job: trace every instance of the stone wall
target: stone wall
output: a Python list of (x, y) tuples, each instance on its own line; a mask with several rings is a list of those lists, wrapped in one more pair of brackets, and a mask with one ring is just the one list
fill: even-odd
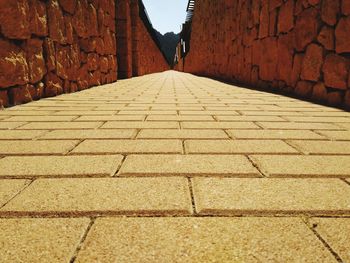
[(202, 75), (211, 76), (240, 83), (262, 89), (271, 89), (292, 93), (299, 96), (334, 105), (345, 105), (350, 106), (350, 0), (214, 0), (200, 0), (196, 2), (191, 35), (191, 49), (185, 60), (185, 71)]
[(125, 78), (166, 70), (169, 68), (161, 52), (155, 43), (140, 16), (139, 0), (0, 0), (0, 108), (24, 103), (46, 97), (83, 90), (89, 87), (113, 82), (117, 80), (118, 64), (120, 68), (119, 73)]
[(0, 101), (4, 106), (20, 104), (44, 97), (55, 96), (59, 94), (78, 91), (92, 86), (116, 81), (117, 77), (115, 22), (115, 5), (114, 0), (20, 0), (0, 0)]

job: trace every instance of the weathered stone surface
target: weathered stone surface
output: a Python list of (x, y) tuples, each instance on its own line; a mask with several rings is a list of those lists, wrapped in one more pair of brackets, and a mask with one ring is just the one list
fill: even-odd
[(61, 79), (56, 75), (52, 73), (50, 73), (45, 76), (45, 91), (44, 89), (45, 96), (49, 97), (56, 96), (63, 93), (63, 83)]
[(335, 34), (336, 36), (336, 49), (337, 53), (341, 53), (350, 52), (350, 34), (349, 36), (350, 28), (350, 16), (343, 18), (341, 18), (336, 28)]
[(46, 64), (48, 71), (53, 71), (56, 67), (56, 53), (54, 43), (52, 39), (50, 38), (45, 38), (44, 43), (44, 50), (45, 54)]
[(26, 52), (27, 60), (29, 68), (29, 82), (33, 84), (34, 84), (40, 81), (46, 73), (47, 72), (43, 55), (43, 41), (39, 39), (33, 39), (35, 38), (28, 40), (27, 40), (25, 48), (26, 48)]
[(334, 30), (332, 27), (324, 26), (320, 32), (317, 38), (318, 42), (320, 42), (326, 50), (334, 50), (335, 46), (335, 43)]
[(47, 22), (47, 18), (46, 7), (45, 2), (43, 2), (39, 0), (28, 0), (30, 12), (29, 13), (30, 25), (30, 29), (31, 33), (36, 35), (39, 36), (47, 36), (48, 32)]
[(65, 29), (65, 24), (63, 14), (60, 8), (59, 4), (57, 0), (50, 0), (47, 5), (47, 14), (49, 18), (49, 35), (52, 40), (61, 44), (66, 44)]
[(334, 26), (337, 22), (337, 16), (340, 10), (340, 0), (322, 0), (321, 13), (321, 17), (323, 21), (329, 25)]
[(25, 53), (21, 48), (9, 41), (3, 40), (0, 39), (0, 87), (4, 88), (17, 85), (21, 85), (25, 84), (29, 81), (28, 74), (28, 66)]
[(278, 49), (277, 42), (276, 38), (271, 37), (263, 39), (262, 42), (262, 48), (261, 53), (262, 51), (260, 62), (260, 69), (259, 74), (261, 79), (271, 81), (275, 79), (276, 73), (278, 57)]
[(325, 84), (326, 86), (339, 89), (347, 89), (347, 82), (348, 74), (350, 63), (347, 59), (341, 56), (333, 54), (331, 54), (326, 57), (325, 62), (322, 69), (324, 74)]
[(320, 74), (322, 63), (323, 65), (323, 48), (320, 46), (315, 44), (311, 44), (306, 48), (306, 53), (303, 60), (302, 66), (301, 77), (303, 80), (316, 81), (320, 78)]
[(22, 104), (25, 103), (32, 101), (32, 98), (30, 93), (29, 90), (31, 87), (31, 86), (27, 84), (27, 85), (17, 87), (9, 89), (9, 95), (11, 102), (11, 104), (16, 105)]
[(295, 48), (299, 51), (303, 51), (307, 45), (313, 41), (317, 36), (318, 30), (318, 19), (317, 21), (318, 11), (314, 8), (308, 8), (303, 11), (298, 17), (296, 21), (295, 30)]
[(280, 33), (284, 33), (290, 31), (294, 26), (294, 0), (287, 0), (282, 6), (279, 13), (278, 22), (278, 32)]
[(75, 8), (76, 8), (77, 0), (59, 0), (59, 3), (63, 9), (65, 11), (71, 14), (74, 14)]
[(28, 2), (27, 0), (15, 0), (17, 1), (0, 0), (0, 20), (1, 30), (5, 37), (12, 39), (26, 39), (30, 38), (30, 26), (29, 11), (30, 13)]

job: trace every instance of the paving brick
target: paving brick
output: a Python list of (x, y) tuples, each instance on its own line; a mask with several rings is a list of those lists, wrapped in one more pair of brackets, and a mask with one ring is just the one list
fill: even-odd
[(273, 122), (277, 122), (286, 121), (280, 117), (276, 116), (216, 116), (216, 119), (220, 121), (239, 121), (248, 122), (252, 121), (255, 122), (262, 121)]
[(182, 144), (180, 140), (85, 140), (72, 151), (72, 153), (77, 153), (81, 154), (88, 153), (88, 154), (95, 153), (182, 153)]
[(72, 116), (70, 115), (77, 116), (82, 116), (80, 115), (87, 116), (108, 116), (113, 115), (117, 113), (117, 111), (107, 111), (91, 110), (85, 111), (87, 110), (70, 110), (72, 111), (62, 110), (64, 111), (59, 111), (54, 113), (54, 115), (63, 116)]
[(21, 116), (40, 116), (51, 115), (55, 113), (55, 111), (37, 110), (28, 109), (26, 110), (5, 110), (1, 111), (0, 109), (0, 118), (2, 117)]
[(346, 155), (350, 154), (350, 142), (342, 141), (300, 141), (294, 140), (289, 142), (306, 154), (331, 154)]
[(321, 134), (327, 138), (329, 138), (333, 140), (343, 140), (350, 141), (350, 131), (316, 131), (320, 134)]
[[(121, 129), (115, 130), (100, 129), (96, 130), (57, 130), (47, 133), (43, 136), (40, 137), (40, 139), (121, 139), (119, 138), (125, 139), (129, 139), (133, 138), (136, 134), (136, 130), (129, 129), (129, 130), (125, 129)], [(0, 132), (0, 138), (1, 136), (1, 130)], [(24, 131), (27, 132), (29, 131)]]
[(104, 124), (101, 128), (104, 129), (123, 129), (127, 128), (136, 129), (179, 129), (179, 123), (177, 122), (158, 122), (154, 121), (150, 122), (140, 122), (136, 121), (130, 122), (125, 122), (121, 121), (117, 122), (112, 122), (112, 121)]
[(201, 175), (205, 176), (212, 175), (239, 176), (259, 176), (259, 173), (253, 166), (245, 156), (235, 155), (237, 156), (227, 155), (148, 155), (128, 155), (118, 175), (140, 176), (165, 175)]
[(301, 113), (296, 111), (240, 111), (243, 115), (250, 116), (305, 116)]
[(291, 154), (299, 152), (284, 142), (279, 140), (199, 140), (186, 140), (185, 143), (185, 149), (187, 153), (211, 153), (209, 154), (218, 153), (239, 153), (243, 154), (251, 153), (249, 154), (270, 153), (289, 153)]
[(275, 177), (350, 177), (350, 156), (303, 156), (305, 155), (297, 156), (279, 156), (271, 155), (269, 156), (263, 155), (250, 156), (263, 172), (270, 176)]
[(15, 130), (0, 130), (0, 140), (5, 140), (14, 139), (18, 140), (33, 139), (38, 137), (47, 132), (48, 131), (39, 131), (31, 130), (33, 131)]
[(257, 178), (194, 178), (193, 183), (194, 199), (198, 213), (211, 215), (216, 214), (232, 215), (261, 214), (267, 215), (290, 214), (340, 215), (338, 214), (350, 215), (350, 187), (338, 179), (295, 179), (279, 178), (275, 179)]
[(91, 262), (173, 262), (175, 258), (177, 262), (258, 262), (285, 262), (337, 262), (330, 253), (299, 218), (251, 218), (244, 218), (98, 218), (90, 231), (77, 258), (76, 263)]
[(181, 215), (190, 214), (192, 209), (191, 200), (187, 179), (179, 177), (171, 177), (166, 178), (91, 178), (39, 179), (35, 181), (24, 191), (0, 210), (0, 213), (23, 214), (39, 214), (43, 215), (58, 214), (79, 214), (83, 215), (92, 214), (132, 214), (141, 215), (145, 214), (174, 215)]
[(145, 130), (141, 130), (139, 134), (138, 133), (138, 138), (144, 138), (175, 139), (210, 139), (215, 138), (219, 139), (228, 138), (227, 134), (224, 131), (220, 130), (184, 130), (164, 129), (160, 130), (152, 129), (149, 129)]
[(97, 122), (54, 122), (50, 123), (44, 122), (29, 123), (20, 127), (19, 129), (24, 130), (43, 130), (41, 129), (48, 130), (55, 130), (76, 129), (94, 129), (100, 127), (103, 123), (104, 122), (99, 122), (95, 121)]
[(305, 131), (297, 130), (228, 130), (228, 133), (233, 137), (239, 139), (313, 139), (317, 140), (322, 139), (326, 139), (326, 137), (320, 135), (314, 132), (306, 130)]
[(135, 110), (131, 111), (123, 110), (118, 112), (118, 115), (176, 115), (178, 111), (174, 110), (161, 111), (157, 110)]
[(252, 122), (182, 122), (181, 125), (183, 129), (259, 129), (261, 128)]
[(180, 111), (179, 114), (182, 115), (226, 115), (233, 116), (238, 115), (240, 114), (236, 111), (224, 111), (226, 110), (220, 111), (205, 111), (201, 110), (203, 111)]
[(74, 120), (77, 121), (143, 121), (146, 117), (146, 115), (106, 115), (102, 116), (82, 116)]
[(85, 218), (73, 219), (75, 218), (57, 218), (53, 219), (35, 218), (25, 218), (17, 219), (0, 219), (0, 231), (2, 234), (0, 237), (1, 248), (0, 253), (1, 262), (7, 263), (16, 262), (53, 262), (51, 263), (69, 262), (74, 255), (75, 251), (79, 244), (89, 224), (89, 219)]
[(28, 180), (0, 180), (0, 207), (2, 206), (22, 190), (30, 181)]
[(343, 130), (345, 129), (337, 125), (329, 123), (305, 123), (285, 122), (258, 122), (258, 124), (264, 128), (269, 129), (275, 129), (279, 130), (281, 129), (302, 130)]
[(7, 122), (1, 121), (0, 124), (0, 130), (5, 130), (14, 129), (23, 125), (27, 123), (25, 122)]
[(107, 155), (103, 156), (45, 156), (37, 157), (39, 156), (17, 157), (6, 157), (0, 160), (0, 177), (4, 176), (7, 177), (49, 177), (72, 176), (113, 176), (122, 163), (123, 157), (120, 155)]
[(75, 119), (79, 116), (16, 116), (6, 119), (6, 121), (11, 122), (11, 121), (18, 122), (53, 122), (70, 121)]
[(46, 140), (40, 141), (17, 140), (5, 141), (0, 141), (0, 155), (26, 155), (28, 154), (32, 155), (37, 154), (63, 154), (74, 148), (79, 142), (78, 140), (70, 140), (50, 141)]
[(314, 228), (317, 232), (327, 243), (340, 257), (342, 262), (350, 262), (350, 218), (314, 218), (311, 220), (314, 226)]
[(336, 123), (336, 125), (340, 126), (338, 127), (343, 127), (345, 129), (350, 130), (350, 123)]
[(214, 121), (213, 117), (212, 116), (190, 115), (183, 115), (179, 116), (173, 115), (152, 115), (147, 117), (147, 121)]
[(314, 123), (312, 122), (321, 123), (336, 123), (334, 122), (343, 123), (348, 123), (350, 122), (350, 118), (348, 117), (287, 117), (285, 118), (291, 121), (299, 122)]

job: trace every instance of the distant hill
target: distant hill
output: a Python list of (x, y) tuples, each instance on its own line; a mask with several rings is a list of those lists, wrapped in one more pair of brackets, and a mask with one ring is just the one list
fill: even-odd
[(174, 61), (175, 51), (176, 53), (176, 47), (179, 41), (179, 38), (180, 34), (176, 34), (173, 32), (169, 32), (163, 35), (159, 32), (156, 30), (155, 29), (158, 38), (161, 44), (164, 54), (165, 54), (169, 64), (170, 65), (172, 66)]

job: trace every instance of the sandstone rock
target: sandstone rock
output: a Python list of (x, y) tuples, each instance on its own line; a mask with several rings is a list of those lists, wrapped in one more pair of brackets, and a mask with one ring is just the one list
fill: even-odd
[(323, 21), (329, 25), (334, 26), (337, 22), (337, 15), (339, 14), (340, 10), (340, 0), (322, 0), (321, 13), (321, 17)]
[(318, 18), (317, 20), (318, 13), (317, 9), (313, 8), (309, 8), (305, 10), (298, 16), (298, 17), (296, 21), (295, 29), (295, 48), (299, 51), (303, 51), (305, 47), (315, 39), (316, 39), (318, 32)]
[(336, 51), (337, 53), (341, 53), (350, 52), (350, 33), (349, 35), (350, 29), (350, 16), (349, 16), (345, 18), (341, 18), (340, 21), (339, 21), (335, 31), (336, 39)]
[(260, 16), (260, 21), (259, 34), (259, 38), (261, 39), (267, 37), (269, 32), (269, 11), (267, 3), (263, 4), (261, 9)]
[(98, 25), (97, 12), (93, 5), (91, 3), (88, 7), (88, 19), (86, 20), (87, 24), (87, 33), (89, 37), (95, 37), (99, 35)]
[(298, 80), (300, 79), (300, 75), (301, 71), (302, 63), (304, 56), (303, 54), (295, 54), (293, 61), (293, 66), (291, 74), (291, 86), (295, 86), (296, 85)]
[(0, 110), (5, 107), (8, 107), (9, 106), (8, 91), (6, 90), (1, 90), (0, 88)]
[(313, 83), (308, 81), (299, 81), (295, 89), (295, 93), (300, 96), (305, 98), (309, 98), (312, 95)]
[(335, 46), (334, 30), (332, 27), (324, 26), (321, 30), (319, 34), (317, 39), (319, 43), (321, 43), (325, 49), (330, 50), (334, 50)]
[(45, 87), (43, 83), (44, 82), (40, 82), (38, 83), (29, 90), (32, 98), (33, 100), (37, 100), (43, 97), (44, 91), (44, 87)]
[(348, 0), (342, 0), (342, 5), (341, 10), (342, 8), (342, 13), (347, 16), (350, 15), (350, 1)]
[(87, 0), (81, 0), (77, 2), (76, 9), (75, 13), (73, 17), (73, 26), (78, 36), (82, 38), (88, 38), (88, 31), (87, 26), (88, 24), (86, 20), (89, 16), (88, 11), (88, 5)]
[(0, 0), (0, 20), (1, 30), (5, 37), (12, 39), (26, 39), (30, 38), (31, 33), (30, 32), (29, 9), (28, 0)]
[(56, 96), (63, 93), (63, 84), (61, 79), (56, 75), (52, 73), (50, 73), (45, 76), (45, 84), (44, 93), (46, 97), (51, 97)]
[(27, 40), (25, 48), (26, 48), (26, 53), (27, 61), (29, 68), (29, 82), (33, 84), (34, 84), (40, 81), (46, 73), (47, 72), (44, 59), (43, 52), (43, 41), (39, 39), (29, 39), (31, 40)]
[(24, 51), (16, 45), (8, 41), (0, 39), (0, 88), (9, 87), (17, 85), (22, 85), (26, 84), (29, 80), (28, 75), (28, 65), (26, 60), (26, 56)]
[(28, 84), (27, 85), (21, 86), (17, 86), (13, 88), (9, 89), (9, 97), (12, 105), (19, 105), (25, 103), (31, 102), (33, 100), (29, 91), (29, 90), (32, 86)]
[(326, 88), (324, 84), (325, 83), (320, 82), (316, 84), (315, 84), (313, 88), (312, 97), (312, 99), (317, 100), (315, 101), (325, 102), (327, 101), (327, 97), (328, 93)]
[(323, 70), (325, 83), (326, 86), (338, 89), (347, 89), (347, 85), (349, 68), (349, 60), (341, 56), (334, 54), (330, 54), (326, 57), (322, 70)]
[(47, 20), (46, 7), (45, 2), (43, 2), (39, 0), (28, 0), (30, 12), (29, 11), (30, 25), (30, 29), (31, 33), (41, 37), (49, 35), (48, 34)]
[(100, 71), (103, 73), (107, 73), (109, 70), (109, 63), (108, 58), (104, 57), (101, 57), (100, 60)]
[(284, 35), (280, 35), (278, 39), (278, 63), (277, 67), (278, 79), (281, 80), (285, 81), (288, 85), (291, 85), (291, 73), (293, 66), (293, 57), (294, 53), (293, 44), (293, 34), (292, 32)]
[(46, 64), (48, 71), (52, 71), (56, 69), (56, 53), (54, 44), (51, 38), (45, 38), (44, 43), (44, 50), (46, 62)]
[(78, 45), (76, 44), (70, 46), (69, 57), (69, 68), (67, 68), (68, 78), (71, 81), (76, 81), (78, 78), (78, 72), (81, 64), (80, 57), (80, 50)]
[(65, 24), (66, 36), (66, 40), (67, 44), (68, 44), (72, 45), (74, 42), (73, 29), (72, 18), (69, 16), (64, 15), (66, 16), (64, 16)]
[(277, 42), (276, 38), (270, 37), (262, 40), (261, 51), (261, 55), (259, 71), (260, 79), (268, 81), (272, 81), (275, 79), (278, 59), (278, 49)]
[(66, 44), (65, 22), (64, 19), (63, 14), (57, 1), (58, 0), (50, 0), (47, 5), (47, 9), (49, 26), (49, 35), (52, 40), (61, 44)]
[(281, 8), (279, 13), (278, 24), (278, 32), (280, 33), (284, 33), (290, 31), (294, 26), (294, 0), (289, 0), (283, 4)]
[(344, 96), (343, 92), (333, 91), (335, 92), (332, 92), (328, 93), (327, 98), (327, 103), (333, 106), (341, 106), (343, 104), (343, 100)]
[(59, 0), (59, 3), (63, 9), (65, 11), (73, 15), (74, 14), (77, 2), (77, 0)]
[(323, 62), (323, 48), (320, 46), (316, 44), (311, 44), (307, 47), (306, 52), (302, 64), (301, 79), (305, 80), (314, 81), (318, 81), (320, 77), (320, 73)]
[(90, 71), (94, 71), (98, 69), (99, 65), (99, 56), (95, 53), (89, 53), (87, 58), (87, 62), (88, 70)]
[(68, 79), (68, 75), (67, 70), (69, 67), (70, 66), (69, 63), (70, 58), (69, 57), (69, 47), (67, 46), (56, 45), (56, 70), (57, 76), (58, 76), (63, 79)]

